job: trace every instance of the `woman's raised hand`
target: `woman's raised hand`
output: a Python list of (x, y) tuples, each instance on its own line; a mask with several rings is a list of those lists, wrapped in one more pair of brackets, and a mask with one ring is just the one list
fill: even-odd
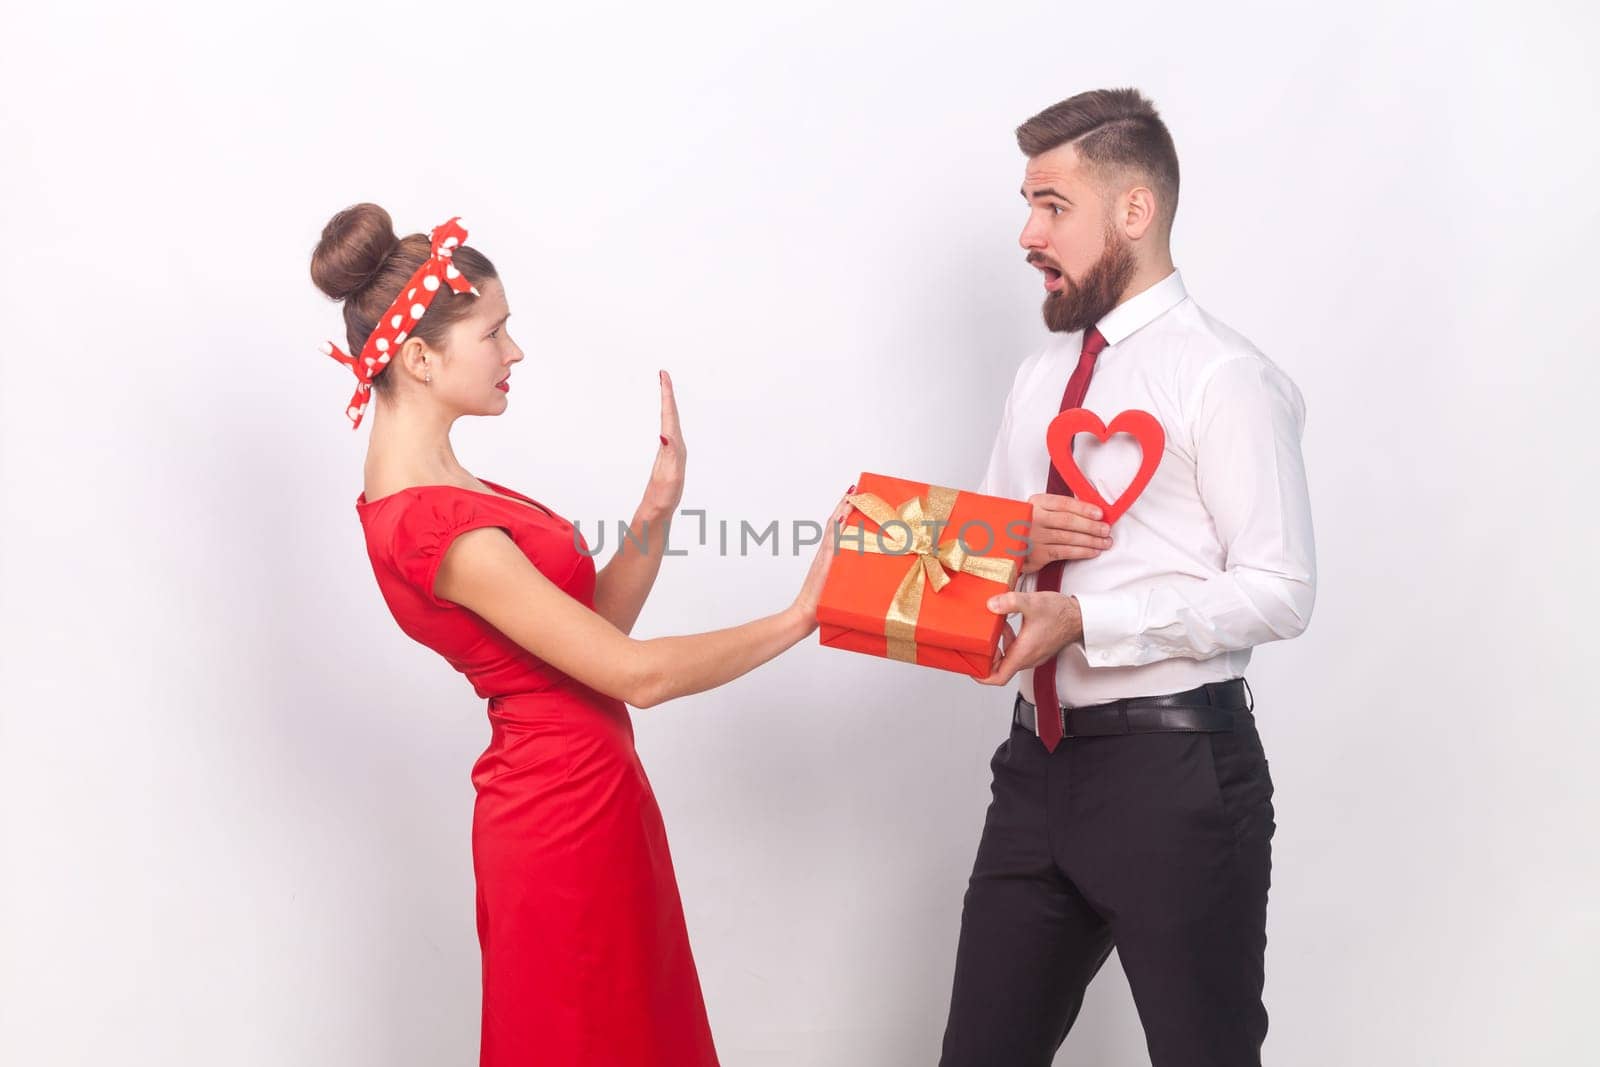
[(648, 515), (657, 518), (667, 518), (675, 513), (682, 498), (687, 455), (671, 380), (666, 371), (662, 370), (659, 375), (661, 393), (660, 442), (642, 505)]

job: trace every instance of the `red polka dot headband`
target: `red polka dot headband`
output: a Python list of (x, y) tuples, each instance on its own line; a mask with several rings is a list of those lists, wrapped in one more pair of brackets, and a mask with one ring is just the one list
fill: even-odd
[(430, 255), (414, 273), (382, 316), (357, 357), (349, 356), (330, 340), (319, 346), (321, 351), (351, 368), (359, 381), (345, 414), (352, 420), (352, 430), (359, 427), (370, 396), (372, 379), (386, 367), (392, 354), (415, 327), (441, 288), (441, 282), (457, 293), (480, 294), (452, 262), (454, 250), (466, 241), (468, 235), (459, 218), (455, 217), (432, 230)]

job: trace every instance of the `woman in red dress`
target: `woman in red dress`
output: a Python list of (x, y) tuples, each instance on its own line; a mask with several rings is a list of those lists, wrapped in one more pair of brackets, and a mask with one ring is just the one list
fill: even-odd
[(472, 832), (483, 991), (481, 1063), (485, 1067), (704, 1067), (717, 1063), (660, 814), (635, 748), (627, 704), (641, 709), (721, 685), (770, 660), (810, 634), (834, 539), (825, 536), (795, 602), (777, 614), (717, 632), (643, 640), (628, 636), (659, 570), (666, 526), (681, 500), (686, 455), (669, 377), (661, 373), (661, 444), (633, 526), (638, 534), (599, 573), (572, 524), (525, 495), (469, 473), (451, 450), (449, 428), (462, 415), (499, 415), (507, 409), (510, 371), (524, 356), (507, 332), (508, 303), (491, 262), (469, 246), (458, 220), (400, 240), (383, 208), (363, 203), (332, 217), (312, 258), (312, 279), (343, 308), (352, 357), (326, 344), (359, 378), (347, 415), (358, 426), (373, 396), (378, 398), (357, 509), (378, 586), (401, 630), (450, 661), (488, 702), (491, 741), (471, 772), (477, 794)]

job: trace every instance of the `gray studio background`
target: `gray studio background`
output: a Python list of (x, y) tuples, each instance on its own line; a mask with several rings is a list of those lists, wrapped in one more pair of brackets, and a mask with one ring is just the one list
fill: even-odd
[[(459, 212), (502, 271), (525, 352), (505, 417), (459, 424), (456, 449), (468, 466), (586, 523), (631, 515), (656, 446), (657, 369), (674, 373), (691, 457), (685, 504), (732, 523), (821, 519), (862, 469), (975, 488), (1015, 366), (1041, 342), (1038, 281), (1017, 248), (1022, 163), (1010, 130), (1038, 108), (1085, 88), (1133, 83), (1152, 95), (1175, 133), (1185, 176), (1174, 251), (1193, 295), (1283, 365), (1303, 389), (1321, 575), (1316, 617), (1303, 639), (1259, 650), (1250, 674), (1279, 796), (1268, 957), (1269, 1061), (1293, 1065), (1572, 1064), (1596, 983), (1592, 625), (1595, 165), (1591, 10), (1538, 0), (1516, 5), (1372, 4), (655, 5), (281, 5), (228, 12), (201, 5), (30, 7), (10, 11), (0, 95), (3, 338), (0, 355), (0, 1063), (414, 1066), (475, 1063), (479, 977), (469, 856), (470, 764), (488, 740), (483, 706), (443, 662), (399, 633), (376, 592), (355, 516), (365, 438), (341, 414), (353, 381), (315, 346), (341, 327), (305, 270), (319, 227), (339, 207), (372, 198), (414, 232)], [(734, 685), (637, 714), (639, 744), (665, 811), (710, 1014), (728, 1067), (915, 1067), (936, 1061), (965, 881), (987, 801), (987, 760), (1006, 732), (1011, 695), (957, 677), (818, 648), (814, 639)], [(668, 562), (636, 632), (644, 636), (714, 629), (782, 608), (807, 569), (785, 535), (781, 557), (719, 558), (712, 546)], [(1139, 1064), (1144, 1048), (1124, 978), (1105, 969), (1059, 1063)]]

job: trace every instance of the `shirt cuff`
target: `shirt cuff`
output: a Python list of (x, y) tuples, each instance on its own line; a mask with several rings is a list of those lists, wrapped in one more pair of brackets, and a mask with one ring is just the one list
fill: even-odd
[(1084, 649), (1087, 663), (1091, 668), (1135, 665), (1139, 662), (1142, 645), (1139, 629), (1141, 597), (1130, 593), (1094, 593), (1090, 594), (1073, 594), (1078, 603), (1082, 620)]

